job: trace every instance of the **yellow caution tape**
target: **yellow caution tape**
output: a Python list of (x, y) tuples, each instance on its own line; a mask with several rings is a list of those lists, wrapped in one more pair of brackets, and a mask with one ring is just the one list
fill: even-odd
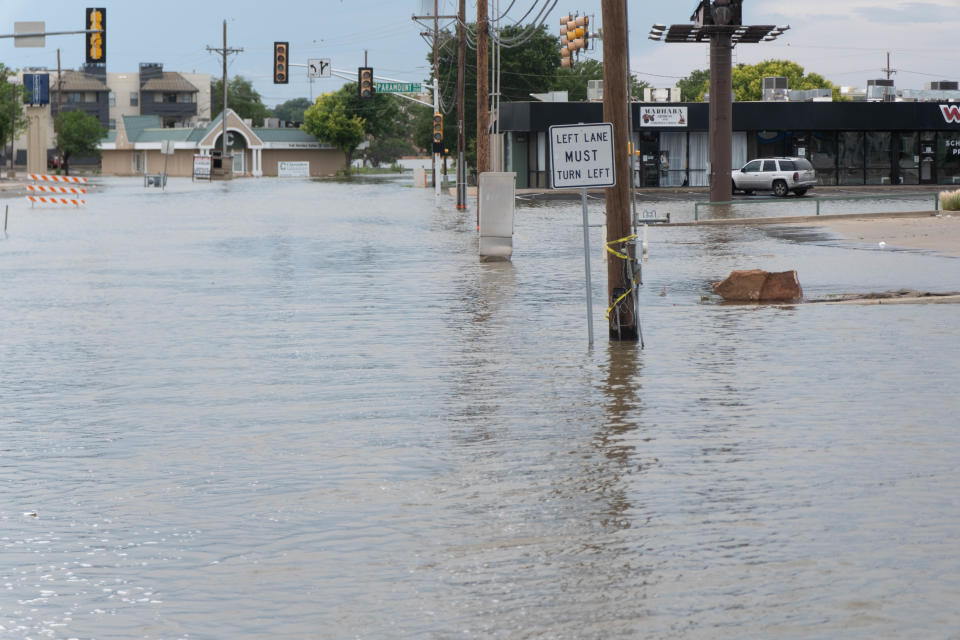
[[(610, 245), (621, 245), (638, 238), (637, 234), (633, 234), (604, 244), (606, 251), (619, 258), (625, 260), (631, 260), (630, 256), (615, 249)], [(636, 281), (631, 278), (631, 287), (613, 302), (611, 306), (606, 309), (605, 318), (609, 320), (611, 312), (626, 298), (635, 290)]]

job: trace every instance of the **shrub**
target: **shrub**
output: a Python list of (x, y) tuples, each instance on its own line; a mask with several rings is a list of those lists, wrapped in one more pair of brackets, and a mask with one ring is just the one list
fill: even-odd
[(940, 193), (940, 204), (942, 210), (951, 211), (960, 211), (960, 190), (954, 191), (944, 191)]

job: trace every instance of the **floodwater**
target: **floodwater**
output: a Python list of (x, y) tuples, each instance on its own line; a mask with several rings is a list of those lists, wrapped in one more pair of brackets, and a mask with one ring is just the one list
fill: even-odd
[[(587, 347), (580, 204), (556, 201), (518, 208), (512, 262), (479, 263), (473, 210), (457, 213), (448, 197), (436, 208), (431, 190), (409, 188), (404, 179), (325, 181), (253, 179), (207, 185), (172, 179), (163, 193), (136, 180), (104, 179), (84, 210), (30, 209), (10, 199), (9, 230), (0, 247), (0, 637), (86, 639), (513, 638), (960, 638), (960, 306), (719, 305), (708, 284), (739, 268), (797, 269), (808, 297), (895, 289), (960, 290), (960, 261), (927, 252), (886, 250), (846, 242), (821, 229), (651, 228), (641, 298), (645, 348), (606, 341), (599, 227), (592, 230), (597, 343)], [(602, 223), (602, 208), (592, 204), (592, 223)]]

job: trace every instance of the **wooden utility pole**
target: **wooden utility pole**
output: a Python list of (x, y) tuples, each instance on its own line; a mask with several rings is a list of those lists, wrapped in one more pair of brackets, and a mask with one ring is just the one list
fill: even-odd
[(457, 154), (456, 158), (457, 192), (457, 203), (455, 207), (459, 210), (466, 209), (466, 181), (464, 117), (465, 105), (465, 73), (466, 51), (465, 26), (466, 14), (466, 0), (459, 0), (457, 33), (458, 41), (457, 105)]
[[(62, 115), (62, 77), (60, 51), (58, 47), (57, 54), (57, 119)], [(58, 136), (57, 145), (57, 164), (58, 172), (63, 172), (63, 155)]]
[(712, 202), (728, 202), (732, 200), (732, 72), (732, 45), (730, 32), (721, 32), (710, 35), (710, 65), (711, 81), (709, 111), (710, 181), (710, 198)]
[[(603, 44), (603, 77), (604, 89), (603, 112), (604, 121), (612, 123), (614, 138), (614, 165), (617, 182), (615, 186), (606, 189), (606, 206), (607, 244), (629, 236), (632, 232), (630, 213), (630, 181), (628, 154), (628, 142), (630, 138), (628, 112), (628, 97), (626, 0), (602, 0)], [(635, 291), (621, 299), (622, 295), (633, 288), (632, 265), (635, 244), (607, 245), (631, 258), (629, 263), (608, 253), (608, 300), (611, 305), (621, 300), (610, 313), (610, 340), (636, 341), (640, 338), (636, 316)]]
[(228, 176), (232, 175), (232, 167), (229, 174), (226, 166), (227, 134), (228, 83), (227, 72), (227, 56), (232, 53), (238, 53), (244, 50), (241, 48), (227, 48), (227, 21), (223, 20), (223, 48), (206, 47), (207, 51), (219, 53), (222, 57), (222, 70), (223, 74), (222, 79), (223, 100), (222, 123), (221, 166), (221, 171), (224, 176)]
[[(440, 112), (438, 107), (439, 85), (438, 45), (439, 33), (438, 0), (434, 0), (433, 17), (434, 28), (433, 29), (433, 70), (435, 105), (435, 113)], [(439, 161), (440, 152), (434, 147), (433, 154), (432, 186), (435, 190), (436, 195), (439, 195), (438, 185)]]
[(488, 32), (489, 24), (487, 8), (487, 0), (477, 0), (477, 98), (476, 102), (477, 120), (477, 173), (489, 172), (489, 127), (490, 123), (489, 110), (489, 71)]

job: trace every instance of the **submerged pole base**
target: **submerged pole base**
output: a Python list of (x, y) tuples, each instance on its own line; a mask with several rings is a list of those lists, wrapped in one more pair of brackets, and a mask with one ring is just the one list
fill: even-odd
[[(611, 341), (632, 342), (637, 342), (641, 340), (638, 322), (634, 314), (635, 304), (633, 294), (631, 293), (615, 304), (609, 315), (609, 337)], [(625, 289), (615, 288), (612, 293), (613, 297), (611, 302), (617, 301), (625, 293)]]

